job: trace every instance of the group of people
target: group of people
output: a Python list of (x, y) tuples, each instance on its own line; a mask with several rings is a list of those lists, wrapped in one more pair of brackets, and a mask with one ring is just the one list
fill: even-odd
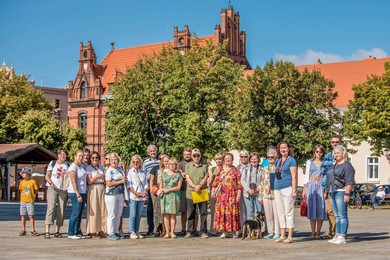
[[(147, 203), (148, 236), (158, 236), (169, 238), (198, 236), (205, 238), (218, 235), (223, 238), (238, 236), (244, 221), (253, 219), (257, 212), (265, 213), (267, 232), (266, 239), (273, 239), (277, 243), (293, 243), (294, 219), (294, 207), (297, 194), (298, 166), (292, 147), (289, 142), (283, 141), (276, 146), (268, 146), (265, 159), (261, 161), (259, 154), (248, 152), (244, 150), (239, 152), (240, 160), (239, 165), (233, 166), (234, 156), (229, 152), (215, 155), (215, 166), (211, 167), (202, 160), (202, 152), (198, 149), (184, 149), (182, 163), (166, 154), (158, 156), (157, 147), (153, 145), (148, 146), (147, 150), (149, 158), (144, 161), (138, 154), (131, 158), (129, 169), (125, 173), (117, 153), (109, 153), (104, 155), (104, 165), (100, 165), (100, 155), (87, 149), (77, 151), (71, 164), (67, 162), (65, 149), (59, 148), (57, 152), (58, 158), (49, 164), (45, 178), (47, 183), (47, 205), (45, 238), (51, 238), (50, 228), (54, 223), (54, 211), (57, 211), (56, 227), (54, 237), (62, 237), (60, 230), (64, 221), (64, 211), (68, 198), (72, 204), (72, 212), (69, 220), (68, 239), (81, 239), (84, 235), (81, 230), (81, 222), (84, 206), (87, 206), (85, 234), (92, 237), (106, 237), (111, 240), (123, 239), (122, 214), (125, 202), (129, 207), (129, 235), (131, 239), (139, 239), (144, 237), (139, 231), (142, 210)], [(329, 220), (329, 242), (337, 244), (345, 244), (348, 227), (347, 205), (354, 182), (354, 170), (347, 157), (347, 152), (338, 136), (333, 136), (331, 140), (333, 151), (325, 155), (324, 147), (319, 145), (314, 148), (313, 158), (307, 162), (303, 194), (308, 206), (308, 216), (312, 233), (310, 238), (319, 239), (323, 221)], [(26, 211), (33, 216), (27, 199), (21, 204), (22, 226), (23, 230), (19, 235), (25, 235), (25, 219)], [(24, 168), (20, 189), (26, 189), (25, 181), (29, 180), (28, 171)], [(181, 230), (175, 234), (176, 216), (180, 212)], [(208, 207), (211, 212), (211, 224), (207, 225)], [(32, 226), (32, 234), (36, 233)], [(34, 196), (34, 185), (32, 191)]]

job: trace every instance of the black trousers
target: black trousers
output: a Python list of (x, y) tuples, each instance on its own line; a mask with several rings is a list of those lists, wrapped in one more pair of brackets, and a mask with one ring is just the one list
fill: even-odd
[(153, 232), (154, 230), (154, 220), (153, 203), (151, 197), (150, 191), (148, 189), (148, 195), (147, 212), (147, 218), (148, 228), (148, 232)]
[(194, 205), (192, 199), (187, 199), (187, 232), (191, 232), (190, 233), (194, 232), (194, 226), (195, 214), (199, 214), (198, 213), (197, 207), (199, 209), (200, 215), (200, 231), (205, 232), (207, 231), (207, 201), (195, 204)]

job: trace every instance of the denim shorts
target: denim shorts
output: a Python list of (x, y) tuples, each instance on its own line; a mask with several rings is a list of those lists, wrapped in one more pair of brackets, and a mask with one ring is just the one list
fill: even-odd
[(27, 212), (29, 216), (33, 216), (35, 212), (34, 205), (34, 203), (32, 202), (21, 202), (20, 205), (20, 216), (25, 216)]

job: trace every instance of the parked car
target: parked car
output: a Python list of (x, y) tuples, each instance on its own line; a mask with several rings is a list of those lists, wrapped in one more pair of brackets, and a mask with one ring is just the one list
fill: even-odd
[(295, 205), (300, 205), (303, 198), (302, 193), (303, 195), (303, 187), (301, 186), (297, 186), (297, 194), (295, 202)]
[(362, 203), (367, 205), (370, 200), (371, 202), (371, 198), (375, 197), (375, 196), (378, 191), (379, 186), (382, 186), (384, 188), (385, 194), (390, 194), (390, 184), (381, 185), (383, 184), (381, 184), (372, 189), (369, 193), (363, 195), (362, 199)]

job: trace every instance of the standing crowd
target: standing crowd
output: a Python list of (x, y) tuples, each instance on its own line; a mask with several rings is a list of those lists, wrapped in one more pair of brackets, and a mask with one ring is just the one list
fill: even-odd
[[(276, 146), (267, 146), (266, 157), (263, 161), (257, 153), (250, 153), (244, 150), (239, 152), (240, 160), (239, 165), (233, 165), (234, 157), (232, 153), (215, 154), (215, 166), (211, 167), (202, 160), (202, 152), (198, 149), (184, 149), (182, 163), (166, 154), (158, 155), (156, 146), (150, 145), (147, 149), (149, 158), (144, 161), (139, 155), (132, 156), (129, 168), (126, 173), (117, 153), (104, 154), (104, 165), (100, 164), (101, 160), (100, 155), (85, 148), (76, 152), (72, 163), (68, 163), (65, 149), (59, 147), (56, 160), (49, 163), (45, 177), (47, 188), (47, 207), (44, 238), (51, 239), (50, 227), (55, 224), (54, 237), (62, 237), (60, 230), (64, 222), (64, 212), (67, 201), (71, 200), (72, 210), (67, 231), (69, 239), (94, 238), (107, 238), (111, 240), (118, 240), (128, 235), (130, 239), (141, 239), (140, 226), (141, 215), (146, 204), (148, 229), (146, 233), (148, 237), (176, 238), (180, 236), (187, 238), (198, 236), (202, 238), (213, 236), (237, 238), (247, 220), (257, 221), (258, 214), (265, 214), (265, 223), (256, 223), (268, 234), (264, 237), (285, 244), (293, 243), (294, 225), (294, 206), (297, 195), (298, 173), (298, 166), (292, 146), (288, 142), (282, 141)], [(313, 150), (313, 158), (306, 163), (303, 197), (308, 206), (307, 217), (310, 221), (311, 239), (328, 238), (332, 244), (345, 244), (349, 225), (347, 207), (350, 194), (354, 184), (354, 170), (348, 159), (346, 150), (338, 136), (333, 136), (330, 141), (334, 150), (326, 154), (323, 145), (317, 145)], [(34, 199), (38, 188), (34, 180), (30, 178), (31, 170), (25, 166), (21, 173), (24, 179), (20, 183), (21, 198), (20, 213), (22, 217), (22, 230), (19, 235), (26, 236), (26, 214), (30, 217), (32, 235), (38, 236), (34, 224)], [(123, 232), (122, 215), (125, 203), (129, 210), (129, 232)], [(323, 221), (329, 220), (329, 233), (325, 236), (320, 236)], [(85, 234), (81, 230), (82, 216), (86, 204), (86, 223)], [(176, 216), (180, 213), (181, 231), (175, 232)], [(211, 223), (207, 225), (208, 207), (211, 213)]]

